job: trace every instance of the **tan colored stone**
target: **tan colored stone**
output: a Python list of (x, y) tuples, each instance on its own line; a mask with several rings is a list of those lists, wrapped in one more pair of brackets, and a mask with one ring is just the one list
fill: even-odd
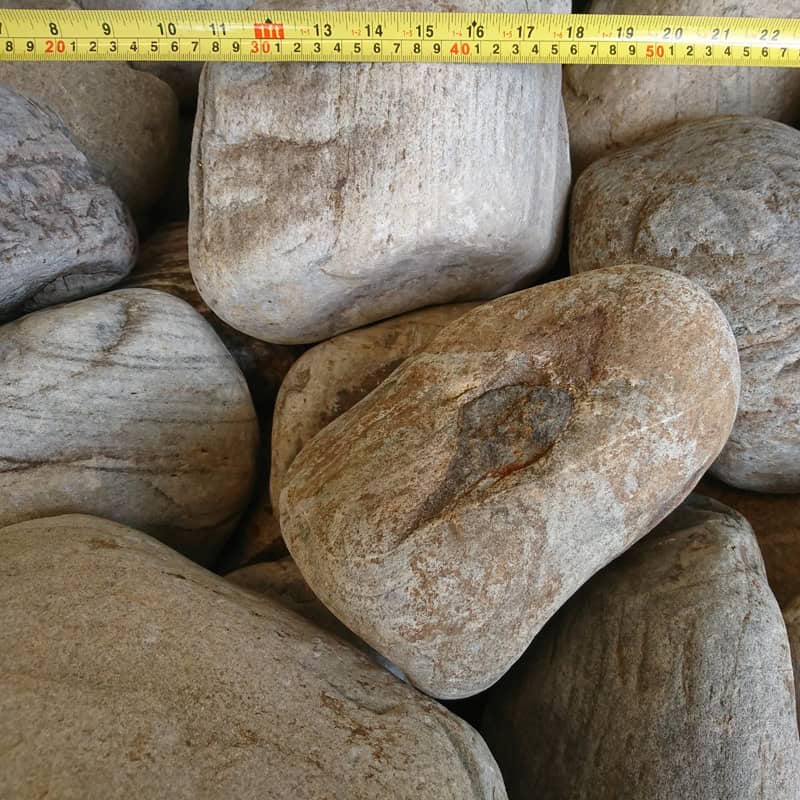
[[(678, 122), (701, 119), (720, 114), (747, 114), (792, 123), (800, 119), (800, 73), (794, 69), (734, 67), (611, 66), (566, 65), (564, 69), (564, 99), (568, 120), (571, 155), (575, 175), (579, 175), (590, 163), (619, 149), (636, 143)], [(797, 17), (800, 13), (800, 0), (592, 0), (588, 12), (605, 14), (686, 15), (739, 17)], [(760, 57), (759, 48), (753, 47), (754, 62)]]
[(270, 479), (270, 497), (273, 509), (279, 509), (279, 500), (286, 472), (299, 451), (324, 427), (358, 402), (381, 383), (403, 360), (422, 349), (448, 324), (476, 305), (467, 303), (433, 307), (404, 315), (337, 336), (310, 349), (297, 360), (289, 371), (279, 390), (273, 419)]
[(427, 347), (404, 362), (376, 390), (321, 431), (295, 458), (281, 496), (281, 529), (291, 553), (315, 594), (351, 629), (408, 675), (413, 684), (436, 696), (455, 699), (489, 687), (513, 664), (547, 620), (590, 576), (645, 534), (685, 497), (722, 448), (735, 416), (740, 372), (734, 339), (724, 316), (708, 295), (689, 281), (661, 270), (622, 266), (547, 284), (482, 305), (446, 327)]
[(0, 361), (3, 365), (3, 380), (0, 384), (0, 526), (29, 519), (71, 512), (92, 513), (139, 527), (200, 562), (211, 563), (247, 505), (253, 483), (258, 431), (252, 403), (242, 374), (211, 328), (188, 304), (165, 293), (142, 289), (124, 289), (34, 313), (0, 327)]
[(779, 123), (750, 117), (723, 117), (680, 125), (660, 137), (593, 164), (577, 181), (571, 205), (570, 268), (576, 273), (620, 263), (643, 263), (673, 271), (692, 279), (712, 295), (726, 315), (738, 340), (742, 374), (742, 391), (736, 424), (730, 439), (712, 470), (717, 477), (744, 490), (800, 493), (800, 259), (800, 132)]
[(258, 487), (256, 501), (248, 511), (238, 529), (228, 541), (215, 566), (215, 571), (223, 574), (258, 563), (280, 558), (288, 552), (281, 535), (279, 522), (270, 505), (268, 494), (265, 487)]
[[(560, 91), (561, 69), (556, 65), (381, 64), (229, 64), (208, 64), (201, 79), (190, 179), (190, 260), (195, 282), (211, 309), (235, 328), (267, 341), (283, 343), (316, 342), (357, 327), (429, 305), (495, 297), (530, 284), (550, 267), (558, 254), (570, 177), (566, 128)], [(568, 11), (567, 0), (490, 0), (483, 11)], [(376, 0), (336, 0), (327, 7), (369, 11), (384, 7)], [(457, 10), (443, 0), (416, 0), (410, 6), (423, 11)], [(294, 0), (291, 8), (314, 8), (313, 0)]]
[(482, 729), (506, 777), (510, 798), (546, 800), (673, 800), (677, 798), (789, 800), (800, 796), (800, 753), (789, 644), (780, 611), (768, 585), (756, 540), (744, 517), (712, 500), (694, 495), (648, 536), (595, 577), (555, 616), (516, 666), (490, 693)]
[(797, 712), (799, 720), (800, 718), (800, 594), (798, 594), (788, 605), (784, 611), (784, 618), (787, 630), (791, 651), (794, 680), (795, 695), (797, 703)]
[(800, 495), (768, 494), (738, 490), (712, 478), (706, 476), (698, 486), (698, 491), (731, 507), (744, 516), (755, 532), (765, 563), (769, 583), (780, 605), (784, 605), (800, 592)]
[(0, 532), (0, 796), (24, 800), (44, 797), (96, 799), (169, 797), (173, 800), (295, 798), (307, 800), (396, 798), (411, 800), (503, 800), (506, 796), (498, 769), (480, 736), (467, 724), (386, 673), (353, 648), (272, 601), (260, 599), (193, 564), (147, 536), (123, 526), (90, 517), (68, 516), (21, 523)]

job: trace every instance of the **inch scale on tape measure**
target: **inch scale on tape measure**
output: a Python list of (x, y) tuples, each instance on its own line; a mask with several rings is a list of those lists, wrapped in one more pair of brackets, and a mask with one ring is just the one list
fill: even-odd
[(614, 15), (311, 11), (70, 11), (0, 10), (0, 60), (29, 61), (228, 61), (274, 62), (279, 61), (631, 64), (700, 65), (730, 65), (800, 67), (800, 19)]

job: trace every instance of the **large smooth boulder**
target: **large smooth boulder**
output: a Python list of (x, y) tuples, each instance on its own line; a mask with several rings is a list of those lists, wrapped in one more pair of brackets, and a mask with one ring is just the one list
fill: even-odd
[(746, 520), (730, 508), (696, 495), (671, 515), (656, 530), (588, 583), (548, 625), (518, 664), (489, 695), (482, 729), (506, 777), (510, 797), (549, 800), (674, 800), (678, 798), (754, 798), (786, 800), (800, 796), (800, 754), (789, 645), (780, 610), (768, 586), (757, 542)]
[[(0, 61), (0, 85), (27, 96), (54, 112), (62, 119), (74, 142), (107, 183), (137, 216), (152, 207), (164, 191), (171, 176), (178, 138), (178, 102), (171, 88), (156, 77), (132, 69), (125, 63), (89, 63), (71, 62), (45, 63)], [(55, 8), (66, 10), (80, 9), (79, 4), (65, 0), (12, 0), (7, 6), (18, 8)], [(132, 7), (127, 0), (119, 5), (125, 8)], [(98, 7), (109, 8), (107, 0)]]
[[(568, 121), (572, 161), (576, 176), (595, 160), (660, 132), (678, 122), (701, 119), (720, 114), (746, 114), (792, 123), (800, 119), (800, 73), (793, 69), (774, 68), (686, 66), (566, 65), (564, 69), (564, 100)], [(797, 17), (800, 13), (800, 0), (592, 0), (587, 11), (600, 14), (688, 15), (735, 17)], [(751, 47), (753, 63), (758, 64), (761, 45)], [(719, 42), (724, 44), (725, 27), (719, 33)], [(674, 40), (668, 43), (680, 48), (686, 45)], [(688, 27), (683, 35), (688, 38), (690, 31)]]
[(765, 563), (768, 580), (779, 604), (784, 605), (800, 592), (800, 494), (768, 494), (738, 490), (707, 476), (698, 484), (698, 491), (734, 509), (744, 516), (752, 527), (757, 538)]
[(519, 657), (546, 621), (589, 577), (644, 535), (684, 498), (723, 447), (735, 415), (740, 377), (735, 342), (724, 316), (708, 295), (689, 281), (658, 269), (622, 266), (543, 285), (481, 305), (454, 322), (359, 403), (327, 426), (299, 453), (289, 471), (280, 500), (282, 534), (312, 591), (352, 630), (406, 673), (419, 688), (441, 698), (465, 697), (488, 687)]
[[(195, 281), (208, 306), (235, 328), (267, 341), (282, 343), (317, 342), (347, 330), (424, 306), (498, 296), (531, 283), (548, 269), (558, 253), (570, 177), (566, 127), (560, 93), (561, 71), (558, 65), (381, 64), (228, 64), (208, 64), (201, 80), (190, 179), (190, 260)], [(569, 11), (566, 0), (503, 3), (493, 0), (482, 11)], [(337, 1), (328, 6), (365, 11), (383, 7), (375, 0)], [(416, 10), (457, 10), (437, 0), (416, 0)], [(315, 5), (301, 0), (292, 8)]]
[(0, 86), (0, 101), (3, 111), (0, 121), (0, 220), (0, 321), (23, 312), (101, 291), (120, 281), (133, 267), (137, 244), (136, 232), (127, 210), (114, 192), (98, 180), (84, 154), (75, 146), (61, 119), (25, 97)]
[(715, 476), (741, 489), (771, 492), (800, 492), (800, 305), (800, 224), (800, 132), (774, 121), (743, 117), (725, 117), (683, 124), (655, 139), (593, 164), (577, 181), (571, 204), (570, 266), (575, 273), (620, 263), (643, 263), (675, 271), (703, 286), (722, 307), (736, 336), (741, 358), (742, 390), (737, 420), (731, 438), (713, 469)]
[(358, 402), (381, 383), (404, 360), (426, 346), (445, 326), (473, 308), (475, 304), (451, 304), (413, 312), (335, 337), (308, 350), (292, 365), (279, 389), (273, 418), (270, 478), (270, 496), (273, 509), (279, 509), (279, 500), (286, 473), (297, 454), (320, 430)]
[(483, 741), (471, 727), (378, 667), (350, 646), (276, 603), (257, 597), (198, 567), (144, 534), (110, 522), (86, 516), (64, 516), (18, 524), (0, 530), (0, 795), (21, 800), (50, 796), (112, 799), (165, 797), (188, 800), (236, 797), (245, 800), (403, 798), (409, 800), (503, 800), (506, 796), (498, 769)]
[(187, 303), (164, 293), (141, 289), (127, 289), (40, 311), (0, 327), (0, 362), (4, 366), (0, 389), (0, 525), (62, 513), (91, 513), (138, 527), (197, 560), (209, 564), (224, 543), (250, 498), (258, 437), (257, 422), (244, 377), (211, 328)]

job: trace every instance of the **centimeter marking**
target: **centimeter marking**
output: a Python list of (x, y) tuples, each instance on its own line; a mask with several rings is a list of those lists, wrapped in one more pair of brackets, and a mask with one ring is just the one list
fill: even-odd
[(0, 61), (140, 61), (355, 62), (553, 63), (800, 67), (800, 19), (673, 16), (549, 14), (321, 11), (53, 11), (0, 9)]

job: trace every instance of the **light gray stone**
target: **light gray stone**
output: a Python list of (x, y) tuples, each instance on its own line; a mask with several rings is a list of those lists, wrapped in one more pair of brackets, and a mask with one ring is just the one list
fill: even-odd
[(83, 516), (64, 516), (14, 525), (0, 532), (0, 796), (24, 800), (43, 797), (115, 799), (168, 797), (180, 800), (301, 798), (307, 800), (395, 798), (409, 800), (504, 800), (506, 796), (497, 766), (479, 735), (458, 718), (385, 672), (353, 648), (272, 601), (260, 599), (193, 564), (146, 535), (111, 522)]
[(619, 267), (554, 282), (481, 305), (446, 327), (428, 346), (404, 362), (377, 389), (322, 430), (294, 459), (281, 495), (281, 529), (288, 548), (313, 591), (346, 625), (398, 667), (422, 690), (443, 698), (465, 697), (488, 687), (519, 657), (545, 622), (590, 576), (645, 534), (684, 498), (723, 447), (735, 417), (739, 378), (735, 341), (723, 314), (706, 293), (684, 278), (646, 267)]
[(286, 472), (299, 451), (323, 428), (362, 399), (381, 383), (402, 361), (427, 345), (445, 326), (473, 308), (475, 304), (451, 304), (413, 312), (335, 337), (308, 350), (294, 363), (281, 384), (276, 401), (273, 421), (270, 478), (270, 495), (272, 508), (277, 510)]
[(738, 417), (730, 440), (713, 469), (714, 475), (741, 489), (771, 492), (800, 492), (800, 259), (800, 132), (776, 122), (746, 117), (725, 117), (683, 124), (655, 139), (593, 164), (576, 183), (571, 211), (570, 265), (573, 273), (621, 263), (644, 263), (682, 273), (706, 289), (722, 307), (736, 335), (741, 360), (742, 388)]
[(115, 193), (96, 179), (86, 158), (73, 144), (61, 120), (27, 98), (0, 87), (0, 104), (4, 110), (0, 122), (0, 232), (0, 320), (31, 310), (103, 290), (122, 279), (133, 266), (137, 245), (135, 229), (127, 211)]
[(762, 559), (750, 526), (739, 514), (714, 501), (694, 495), (642, 541), (589, 582), (548, 625), (514, 669), (492, 690), (486, 708), (483, 731), (504, 772), (510, 797), (549, 800), (671, 800), (691, 798), (786, 800), (800, 796), (800, 752), (788, 640), (778, 605), (767, 584)]
[[(564, 70), (564, 99), (568, 120), (571, 152), (575, 176), (594, 161), (618, 149), (638, 142), (678, 122), (702, 119), (719, 114), (747, 114), (792, 123), (800, 119), (800, 72), (793, 69), (739, 67), (614, 66), (565, 65)], [(737, 17), (796, 17), (800, 15), (800, 0), (592, 0), (587, 12), (608, 14), (685, 15)], [(754, 64), (760, 59), (760, 47), (752, 47)], [(724, 42), (725, 28), (720, 31), (720, 43)], [(679, 47), (679, 42), (667, 42)]]
[(34, 518), (70, 512), (92, 513), (137, 526), (200, 562), (210, 563), (226, 540), (250, 498), (258, 437), (257, 421), (243, 375), (210, 327), (189, 305), (163, 292), (131, 288), (40, 311), (0, 327), (0, 362), (4, 366), (0, 390), (0, 526)]
[[(190, 263), (196, 283), (208, 305), (232, 326), (260, 339), (281, 343), (312, 342), (423, 306), (498, 296), (531, 283), (547, 269), (558, 254), (569, 182), (568, 148), (558, 66), (395, 64), (231, 64), (209, 64), (201, 80), (190, 179)], [(566, 0), (502, 3), (492, 0), (483, 11), (568, 11)], [(336, 1), (329, 8), (382, 9), (376, 0)], [(410, 5), (420, 10), (456, 10), (440, 0), (418, 0)], [(292, 8), (315, 7), (311, 0), (290, 3)]]
[[(154, 76), (133, 70), (125, 63), (90, 63), (70, 62), (48, 63), (24, 62), (0, 62), (0, 85), (26, 96), (57, 114), (63, 121), (76, 145), (102, 177), (136, 215), (148, 210), (159, 199), (172, 175), (172, 168), (178, 140), (178, 103), (174, 93), (166, 84)], [(23, 8), (57, 7), (65, 10), (81, 8), (78, 4), (70, 1), (12, 0), (10, 7)], [(109, 8), (108, 1), (98, 5)]]

